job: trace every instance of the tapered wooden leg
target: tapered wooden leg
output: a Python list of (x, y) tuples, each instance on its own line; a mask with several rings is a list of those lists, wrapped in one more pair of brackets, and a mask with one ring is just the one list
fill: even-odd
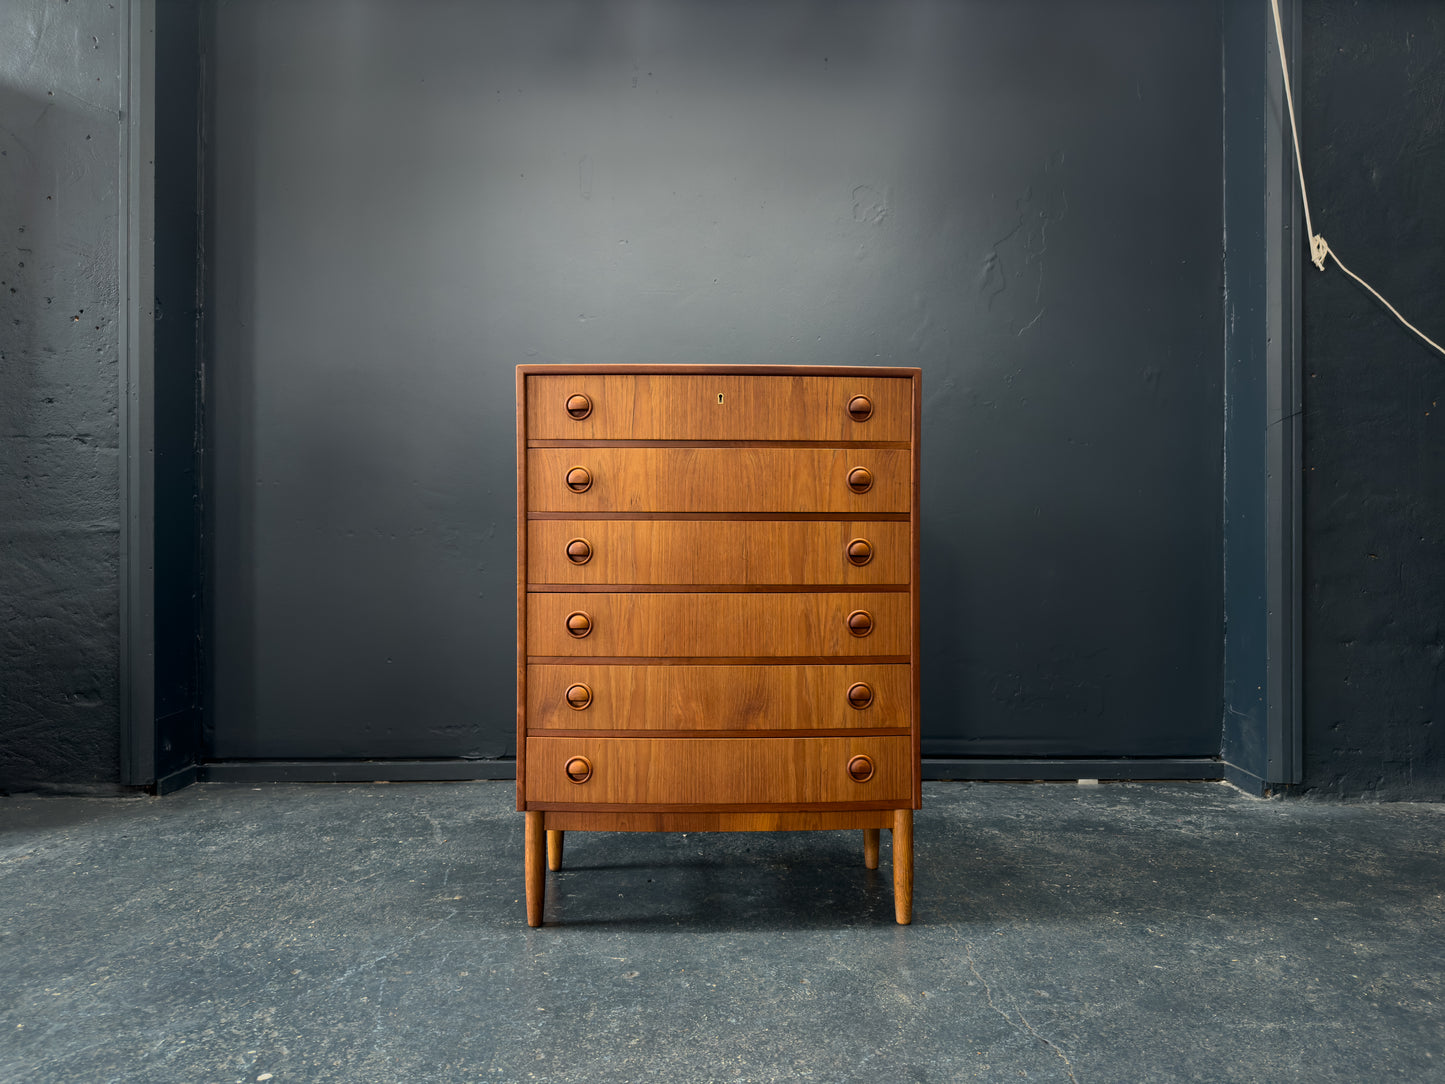
[(892, 835), (892, 859), (895, 897), (895, 916), (898, 924), (910, 924), (912, 915), (913, 881), (913, 811), (909, 809), (894, 810), (894, 823)]
[(527, 922), (530, 927), (542, 926), (545, 884), (545, 840), (544, 813), (529, 811), (525, 813), (525, 869)]
[(880, 828), (864, 828), (863, 832), (864, 844), (864, 863), (866, 869), (877, 870), (879, 862)]
[(564, 832), (559, 830), (547, 830), (546, 834), (547, 848), (547, 866), (550, 871), (559, 871), (562, 865), (563, 854)]

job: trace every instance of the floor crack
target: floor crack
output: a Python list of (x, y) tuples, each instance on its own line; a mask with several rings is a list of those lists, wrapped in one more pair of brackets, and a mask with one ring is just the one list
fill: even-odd
[(994, 1000), (991, 987), (978, 970), (972, 954), (972, 945), (968, 942), (964, 942), (965, 957), (970, 971), (983, 988), (988, 1006), (996, 1012), (1015, 1030), (1026, 1031), (1036, 1039), (1046, 1045), (1063, 1061), (1066, 1073), (1070, 1081), (1079, 1084), (1071, 1061), (1060, 1046), (1040, 1033), (1023, 1014), (1020, 1010), (1014, 1007), (1013, 1012), (1017, 1017), (1018, 1023), (1009, 1013), (999, 1007)]

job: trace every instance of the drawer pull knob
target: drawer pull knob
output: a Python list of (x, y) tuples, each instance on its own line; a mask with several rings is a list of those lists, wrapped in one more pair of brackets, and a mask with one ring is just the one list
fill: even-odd
[(569, 469), (565, 477), (566, 485), (572, 492), (579, 493), (587, 491), (592, 483), (592, 476), (586, 468), (578, 466)]
[(592, 548), (587, 540), (580, 538), (574, 538), (567, 543), (566, 554), (569, 561), (576, 565), (583, 565), (590, 561), (592, 554)]
[(872, 615), (867, 610), (855, 610), (848, 614), (846, 621), (849, 633), (856, 637), (865, 637), (870, 634), (873, 629), (874, 623)]
[(862, 395), (854, 396), (848, 403), (847, 410), (852, 421), (861, 422), (868, 420), (873, 415), (873, 405), (869, 397)]
[(859, 754), (850, 759), (847, 765), (847, 772), (853, 780), (860, 783), (865, 782), (872, 778), (874, 774), (874, 764), (868, 756)]
[[(852, 685), (847, 691), (847, 698), (851, 707), (860, 710), (868, 708), (874, 700), (874, 691), (868, 683), (859, 682)], [(569, 690), (569, 701), (572, 692)]]
[(592, 402), (587, 395), (578, 393), (569, 397), (566, 402), (566, 411), (574, 420), (582, 420), (588, 417), (592, 410)]
[(592, 630), (592, 624), (589, 613), (575, 610), (566, 617), (566, 628), (569, 635), (577, 639), (585, 638)]
[(873, 482), (873, 475), (866, 467), (853, 467), (847, 474), (847, 484), (854, 493), (864, 493), (871, 489)]
[(570, 781), (576, 784), (583, 784), (589, 780), (593, 771), (591, 761), (586, 756), (574, 756), (566, 761), (564, 771)]
[(587, 709), (591, 705), (593, 694), (589, 686), (584, 683), (577, 683), (572, 685), (566, 690), (565, 697), (569, 707), (579, 711)]
[(847, 544), (847, 560), (855, 566), (861, 567), (866, 565), (873, 559), (873, 548), (868, 540), (856, 537)]

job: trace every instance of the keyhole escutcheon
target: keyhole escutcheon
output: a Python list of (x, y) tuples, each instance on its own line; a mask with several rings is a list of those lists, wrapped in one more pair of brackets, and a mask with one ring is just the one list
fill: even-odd
[(718, 393), (718, 401), (719, 405), (722, 405), (724, 401), (724, 393)]

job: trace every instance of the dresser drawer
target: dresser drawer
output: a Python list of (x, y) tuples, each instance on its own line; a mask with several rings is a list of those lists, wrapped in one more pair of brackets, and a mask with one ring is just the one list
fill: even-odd
[(907, 449), (766, 447), (739, 448), (615, 447), (534, 448), (527, 452), (527, 508), (534, 512), (609, 512), (666, 513), (712, 512), (907, 513), (911, 511), (911, 454)]
[(527, 717), (530, 730), (646, 730), (680, 731), (857, 729), (909, 728), (912, 720), (912, 672), (907, 665), (849, 664), (835, 665), (534, 665), (527, 668)]
[(527, 599), (527, 653), (533, 657), (597, 657), (908, 656), (911, 644), (910, 598), (906, 592), (615, 593), (529, 592)]
[(529, 582), (543, 584), (907, 584), (910, 579), (911, 538), (908, 522), (870, 521), (664, 520), (537, 520), (528, 529), (527, 573)]
[(909, 736), (814, 737), (810, 738), (623, 738), (539, 736), (526, 739), (526, 786), (530, 806), (718, 806), (741, 805), (757, 808), (818, 803), (907, 803), (911, 801), (913, 745)]
[(528, 439), (722, 440), (909, 441), (912, 437), (912, 382), (907, 379), (876, 377), (767, 376), (726, 374), (700, 375), (575, 374), (526, 376)]

